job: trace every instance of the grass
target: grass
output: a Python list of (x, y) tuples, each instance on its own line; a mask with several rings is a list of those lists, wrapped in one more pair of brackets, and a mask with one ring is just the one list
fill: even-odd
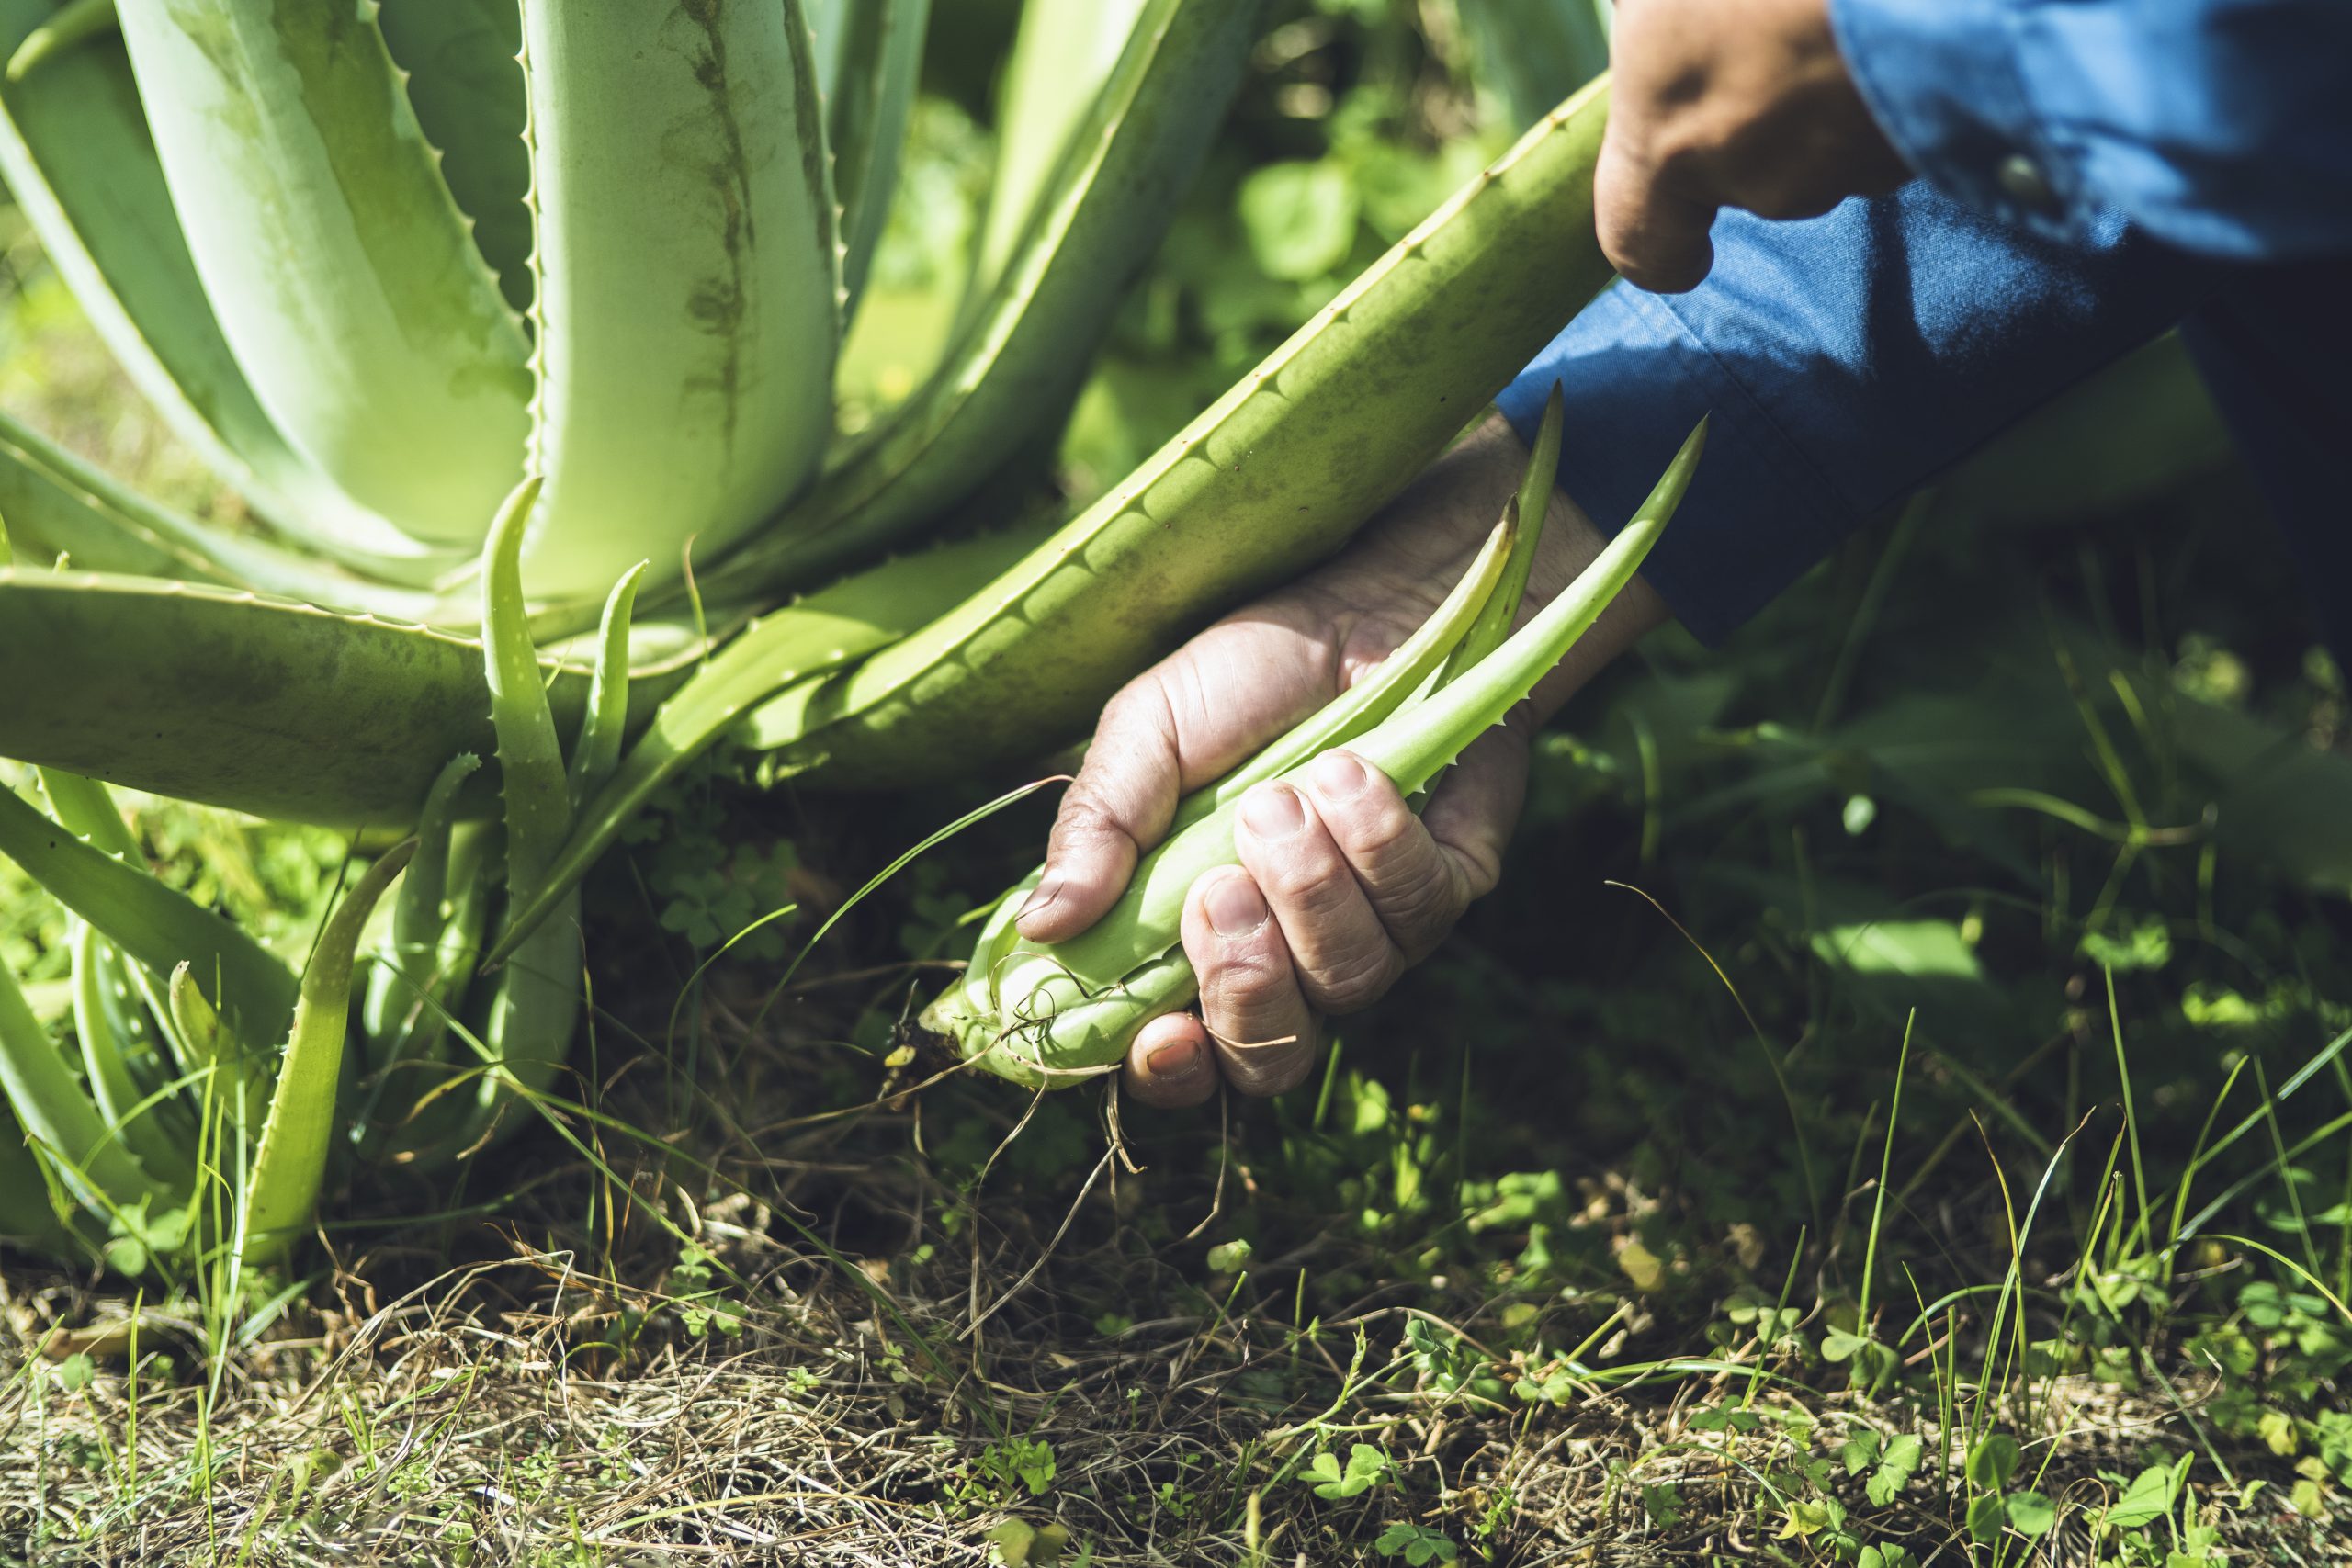
[[(1019, 778), (975, 780), (969, 799), (868, 800), (743, 789), (722, 757), (674, 788), (588, 888), (594, 1011), (545, 1121), (449, 1188), (370, 1174), (288, 1274), (145, 1280), (0, 1258), (0, 1562), (1295, 1563), (2322, 1564), (2352, 1529), (2352, 698), (2289, 609), (2297, 587), (2247, 539), (2243, 479), (2223, 472), (2121, 516), (2036, 529), (1935, 509), (1855, 543), (1716, 654), (1658, 637), (1542, 741), (1510, 874), (1445, 950), (1337, 1041), (1318, 1081), (1282, 1100), (1158, 1116), (1087, 1089), (1040, 1100), (957, 1074), (904, 1025), (968, 942), (971, 901), (1033, 863), (1051, 796), (1023, 801), (913, 860), (861, 903), (850, 896), (929, 834)], [(1268, 162), (1447, 159), (1428, 127), (1373, 125), (1350, 91), (1424, 103), (1433, 91), (1379, 22), (1285, 31), (1184, 231), (1145, 285), (1063, 457), (1078, 485), (1117, 472), (1328, 283), (1252, 271), (1238, 190)], [(299, 954), (342, 868), (335, 837), (145, 801), (136, 825), (162, 872)], [(18, 243), (2, 400), (202, 503)], [(58, 1007), (62, 924), (0, 864), (0, 958)], [(924, 122), (944, 192), (972, 165), (968, 122), (935, 105)], [(1398, 214), (1329, 237), (1334, 276)], [(1279, 111), (1319, 82), (1342, 101), (1321, 123)], [(883, 285), (922, 293), (904, 246)], [(894, 349), (867, 344), (885, 397)]]

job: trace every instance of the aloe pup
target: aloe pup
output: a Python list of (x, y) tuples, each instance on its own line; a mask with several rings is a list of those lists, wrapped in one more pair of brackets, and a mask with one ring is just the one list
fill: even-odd
[[(1265, 778), (1289, 776), (1326, 750), (1343, 746), (1412, 798), (1418, 796), (1479, 737), (1529, 694), (1633, 578), (1685, 492), (1703, 444), (1704, 423), (1690, 436), (1634, 517), (1573, 583), (1516, 633), (1503, 637), (1522, 592), (1544, 510), (1515, 498), (1485, 549), (1428, 623), (1374, 673), (1230, 775), (1182, 802), (1171, 835), (1141, 862), (1124, 897), (1082, 935), (1050, 946), (1020, 939), (1012, 922), (1035, 873), (999, 901), (963, 976), (922, 1015), (926, 1027), (952, 1037), (967, 1059), (1018, 1083), (1060, 1087), (1114, 1066), (1144, 1023), (1192, 1002), (1197, 983), (1179, 941), (1184, 900), (1195, 879), (1214, 867), (1237, 863), (1233, 829), (1242, 793)], [(1546, 497), (1557, 461), (1556, 400), (1521, 488), (1521, 496)]]

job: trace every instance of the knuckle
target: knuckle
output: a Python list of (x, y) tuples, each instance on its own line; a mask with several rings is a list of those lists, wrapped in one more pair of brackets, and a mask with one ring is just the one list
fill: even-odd
[(1398, 974), (1397, 953), (1385, 943), (1377, 949), (1353, 951), (1325, 961), (1306, 977), (1307, 999), (1324, 1011), (1342, 1014), (1355, 1012), (1376, 1002), (1393, 985)]

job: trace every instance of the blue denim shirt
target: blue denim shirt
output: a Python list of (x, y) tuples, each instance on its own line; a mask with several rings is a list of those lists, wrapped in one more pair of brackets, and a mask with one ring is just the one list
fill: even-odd
[(1715, 224), (1715, 270), (1695, 292), (1662, 298), (1615, 284), (1560, 335), (1498, 400), (1525, 437), (1555, 379), (1567, 398), (1561, 485), (1605, 526), (1629, 514), (1689, 427), (1712, 412), (1710, 446), (1683, 508), (1645, 570), (1681, 621), (1704, 640), (1718, 640), (1859, 525), (2080, 378), (2179, 324), (2313, 590), (2323, 631), (2341, 652), (2352, 651), (2352, 523), (2340, 487), (2352, 437), (2352, 0), (1831, 0), (1832, 22), (1861, 93), (1883, 130), (1921, 178), (1884, 199), (1849, 201), (1819, 220), (1773, 224), (1727, 210)]

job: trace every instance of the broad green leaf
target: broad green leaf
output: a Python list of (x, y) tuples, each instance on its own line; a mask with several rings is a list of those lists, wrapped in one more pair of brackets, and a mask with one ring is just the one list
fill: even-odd
[(1525, 130), (1555, 105), (1608, 68), (1611, 9), (1608, 0), (1471, 0), (1456, 9), (1472, 49), (1480, 96), (1492, 99), (1503, 120), (1514, 133)]
[(1061, 418), (1133, 275), (1162, 236), (1241, 79), (1259, 12), (1255, 0), (1150, 0), (1103, 91), (1090, 102), (1070, 158), (1061, 165), (1000, 280), (982, 300), (926, 385), (828, 468), (816, 490), (765, 534), (706, 577), (712, 591), (745, 594), (802, 585), (926, 525), (998, 471), (1038, 430)]
[(475, 245), (498, 278), (504, 297), (516, 310), (527, 310), (531, 292), (530, 160), (524, 139), (526, 114), (523, 81), (516, 58), (521, 45), (519, 11), (514, 0), (382, 0), (378, 18), (391, 56), (407, 73), (407, 94), (425, 139), (442, 154), (441, 169), (453, 198), (470, 221)]
[(2021, 1450), (2016, 1438), (2005, 1433), (1994, 1432), (1977, 1440), (1970, 1449), (1965, 1459), (1965, 1476), (1971, 1485), (1986, 1492), (1996, 1492), (2004, 1488), (2016, 1473), (2021, 1456)]
[(854, 787), (939, 778), (1057, 741), (1083, 725), (1119, 682), (1222, 606), (1319, 559), (1404, 486), (1611, 275), (1592, 233), (1591, 177), (1607, 109), (1604, 85), (1547, 119), (1137, 470), (1019, 565), (923, 630), (813, 694), (779, 700), (751, 715), (739, 733), (791, 769), (826, 760), (820, 784)]
[(2169, 1512), (2182, 1473), (2171, 1465), (2153, 1465), (2140, 1471), (2120, 1496), (2104, 1512), (2105, 1522), (2119, 1529), (2136, 1529), (2163, 1517)]
[[(0, 1242), (39, 1253), (62, 1256), (70, 1249), (73, 1236), (51, 1205), (47, 1179), (10, 1107), (6, 1077), (0, 1077)], [(8, 1002), (0, 998), (0, 1029), (5, 1029)], [(0, 987), (14, 982), (0, 976)], [(6, 1040), (0, 1040), (0, 1055), (6, 1053)]]
[(410, 840), (378, 860), (338, 904), (321, 932), (300, 982), (300, 994), (240, 1208), (237, 1247), (244, 1262), (255, 1262), (282, 1254), (307, 1224), (317, 1202), (330, 1149), (340, 1134), (335, 1104), (348, 1026), (354, 964), (361, 931), (377, 901), (406, 863), (415, 845)]
[(370, 6), (277, 4), (275, 0), (119, 0), (123, 34), (175, 211), (223, 333), (258, 400), (289, 444), (356, 501), (415, 537), (458, 545), (479, 541), (497, 503), (521, 474), (530, 390), (527, 339), (479, 254), (415, 118)]
[(2055, 1527), (2057, 1513), (2055, 1504), (2045, 1495), (2033, 1491), (2024, 1491), (2009, 1495), (2006, 1500), (2007, 1517), (2010, 1528), (2029, 1539), (2037, 1539), (2049, 1533)]
[(1953, 922), (1929, 919), (1889, 919), (1829, 926), (1815, 935), (1814, 949), (1826, 962), (1862, 975), (1892, 975), (1976, 982), (1984, 978), (1981, 960)]
[(1026, 0), (999, 92), (998, 153), (973, 271), (972, 297), (984, 298), (1002, 276), (1025, 231), (1039, 214), (1057, 168), (1087, 132), (1088, 107), (1103, 93), (1150, 0)]
[(1241, 224), (1258, 265), (1271, 276), (1304, 282), (1323, 276), (1341, 266), (1353, 244), (1359, 216), (1356, 190), (1348, 169), (1333, 160), (1273, 164), (1251, 172), (1237, 196)]
[[(0, 567), (0, 756), (62, 768), (107, 782), (276, 818), (343, 826), (401, 827), (413, 821), (440, 767), (459, 751), (492, 751), (480, 642), (440, 632), (354, 617), (245, 593), (137, 579), (33, 570)], [(641, 716), (692, 671), (703, 642), (675, 622), (637, 626), (631, 703)], [(576, 729), (590, 684), (586, 669), (548, 652), (540, 660), (561, 725)]]
[(523, 25), (537, 231), (533, 468), (546, 479), (542, 505), (523, 560), (534, 595), (601, 597), (629, 565), (650, 554), (662, 580), (676, 578), (686, 546), (711, 558), (793, 499), (815, 472), (832, 430), (832, 369), (838, 347), (838, 254), (809, 36), (799, 3), (579, 5), (572, 0), (524, 0)]
[[(288, 445), (255, 396), (220, 330), (184, 236), (119, 39), (91, 39), (47, 62), (27, 80), (0, 87), (0, 175), (95, 327), (140, 391), (180, 439), (233, 483), (268, 521), (339, 558), (401, 581), (419, 582), (458, 563), (455, 556), (436, 555), (342, 493)], [(52, 12), (41, 0), (0, 0), (0, 48), (10, 49)], [(129, 570), (132, 564), (89, 558), (84, 563), (103, 570)]]
[(899, 157), (915, 95), (932, 0), (815, 0), (808, 6), (815, 32), (834, 189), (841, 211), (844, 327), (854, 317), (897, 187)]

